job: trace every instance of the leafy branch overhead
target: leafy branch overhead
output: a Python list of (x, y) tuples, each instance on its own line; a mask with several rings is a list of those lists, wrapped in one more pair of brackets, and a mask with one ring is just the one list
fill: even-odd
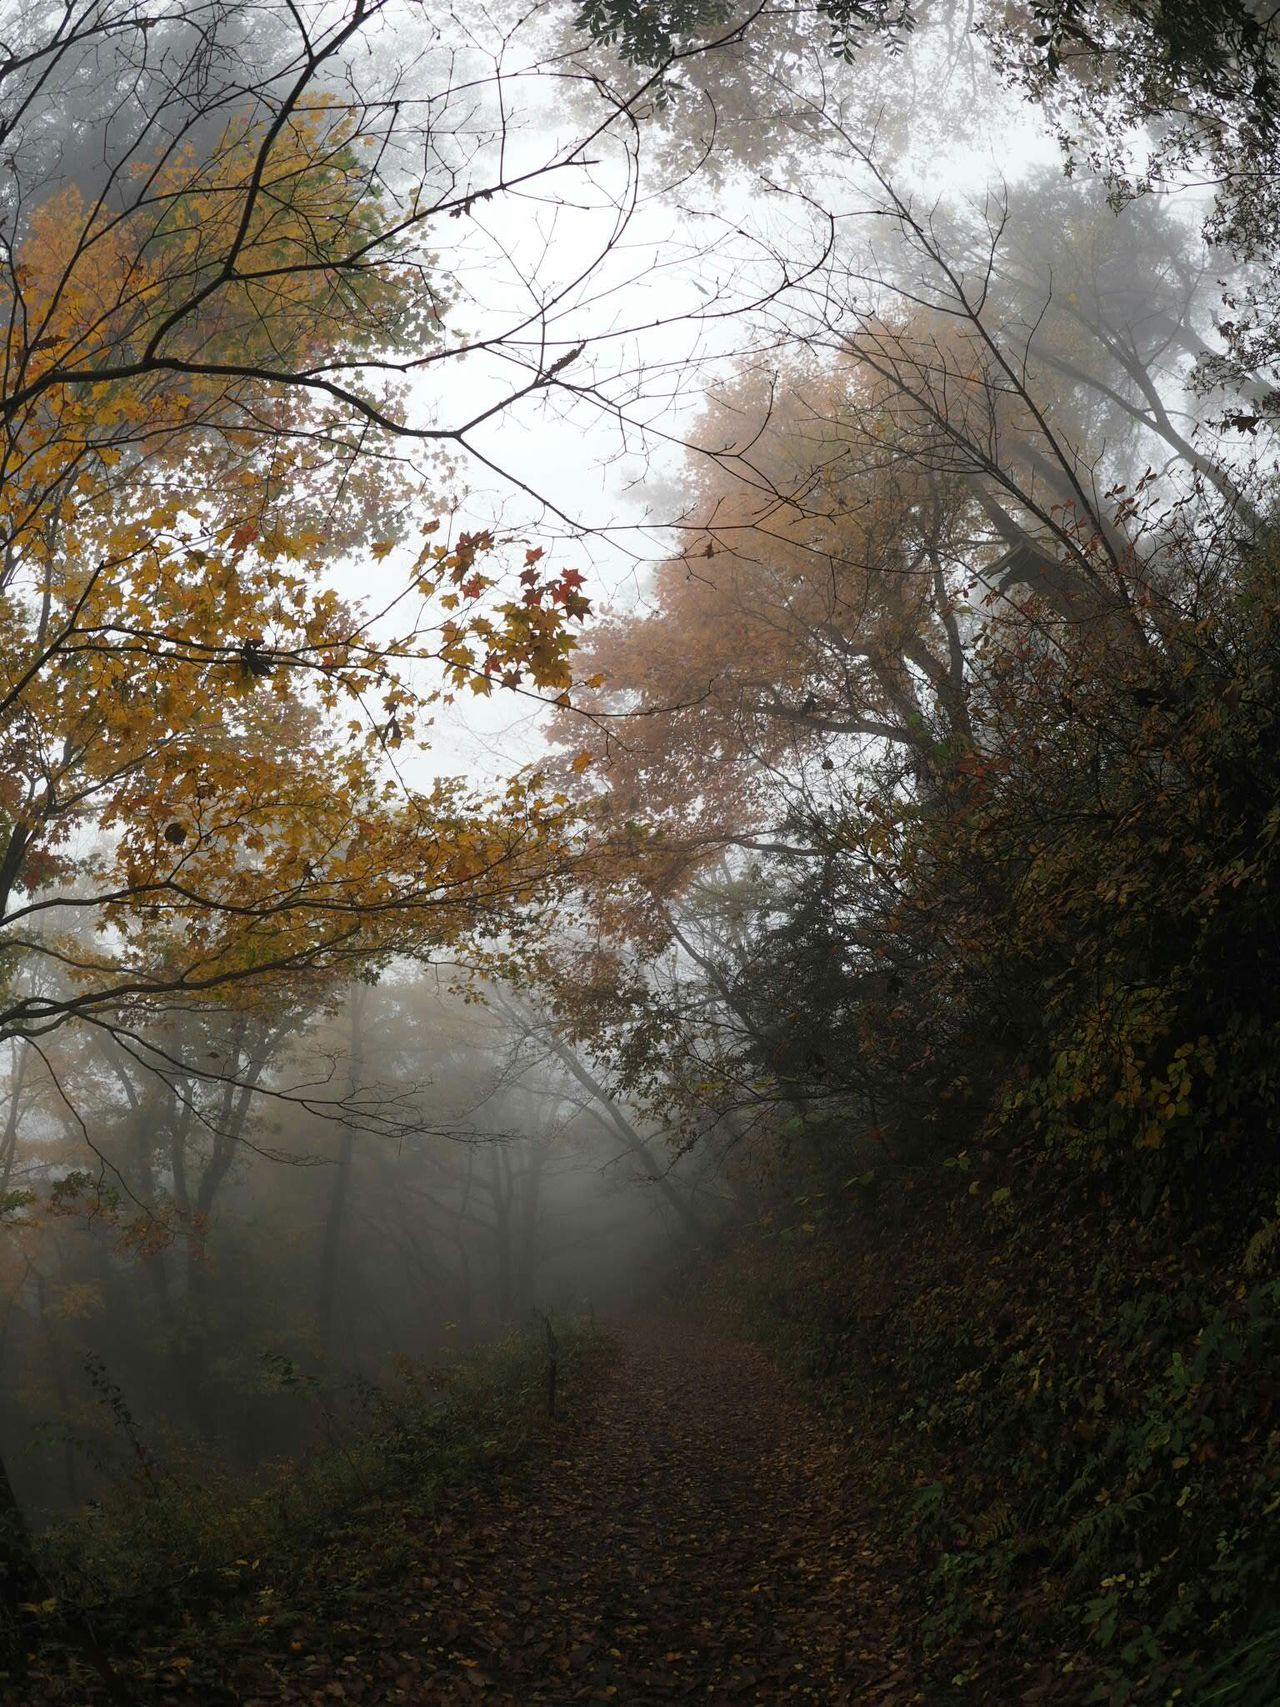
[[(9, 979), (0, 1032), (24, 1036), (166, 992), (213, 992), (308, 965), (333, 969), (410, 943), (501, 936), (512, 907), (547, 895), (560, 859), (560, 811), (529, 777), (488, 799), (450, 781), (423, 788), (404, 779), (395, 761), (421, 740), (431, 704), (498, 686), (562, 700), (571, 682), (572, 627), (590, 610), (578, 572), (544, 570), (541, 550), (527, 550), (517, 575), (491, 532), (443, 538), (411, 473), (368, 420), (395, 408), (396, 383), (366, 378), (354, 392), (325, 378), (405, 342), (439, 344), (442, 291), (397, 243), (400, 224), (365, 165), (379, 139), (304, 78), (272, 118), (232, 116), (205, 154), (178, 144), (134, 155), (118, 196), (87, 200), (75, 184), (51, 192), (18, 225), (3, 284), (6, 437), (0, 451), (0, 526), (5, 544), (0, 602), (0, 913)], [(358, 606), (332, 589), (331, 569), (364, 557), (386, 588)]]
[(1250, 0), (584, 1), (521, 13), (390, 0), (12, 0), (0, 43), (0, 1694), (47, 1705), (104, 1700), (747, 1701), (1273, 1707), (1280, 1668), (1280, 1074), (1280, 569), (1279, 18)]

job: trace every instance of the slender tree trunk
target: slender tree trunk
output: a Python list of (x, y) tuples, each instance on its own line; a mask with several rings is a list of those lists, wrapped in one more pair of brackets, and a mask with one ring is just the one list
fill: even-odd
[(462, 1196), (455, 1223), (455, 1233), (459, 1262), (460, 1288), (459, 1327), (469, 1342), (473, 1326), (474, 1310), (474, 1287), (470, 1254), (466, 1233), (466, 1217), (474, 1184), (475, 1168), (475, 1153), (473, 1148), (467, 1148), (467, 1168)]
[(474, 1312), (473, 1303), (473, 1284), (470, 1255), (465, 1240), (459, 1240), (459, 1291), (458, 1326), (460, 1337), (464, 1342), (469, 1343), (472, 1333)]
[(17, 1148), (22, 1091), (31, 1051), (28, 1042), (24, 1039), (15, 1042), (16, 1058), (11, 1079), (9, 1103), (3, 1135), (0, 1139), (0, 1199), (8, 1192)]
[[(589, 1092), (597, 1106), (592, 1112), (599, 1125), (623, 1144), (673, 1211), (685, 1235), (693, 1243), (705, 1249), (713, 1243), (710, 1231), (700, 1215), (672, 1182), (666, 1169), (660, 1166), (648, 1142), (623, 1113), (607, 1088), (590, 1071), (576, 1050), (547, 1026), (541, 1033), (548, 1049), (580, 1085)], [(538, 1026), (535, 1018), (513, 1001), (498, 999), (494, 1004), (497, 1010), (532, 1031)]]
[[(334, 1178), (326, 1215), (322, 1244), (317, 1313), (321, 1345), (331, 1354), (334, 1350), (337, 1321), (337, 1289), (348, 1206), (355, 1133), (350, 1126), (344, 1125), (340, 1136)], [(352, 985), (349, 1001), (350, 1034), (347, 1093), (349, 1099), (357, 1093), (363, 1075), (364, 1025), (369, 986), (357, 983)]]
[(527, 1165), (520, 1178), (520, 1194), (515, 1272), (515, 1292), (522, 1310), (529, 1308), (537, 1301), (536, 1284), (538, 1263), (542, 1176), (546, 1162), (546, 1153), (535, 1139), (527, 1153)]
[[(47, 1312), (47, 1283), (42, 1273), (36, 1268), (34, 1275), (38, 1313), (47, 1348), (58, 1413), (64, 1420), (70, 1416), (71, 1407), (63, 1351)], [(64, 1431), (62, 1445), (63, 1469), (67, 1495), (74, 1504), (80, 1500), (80, 1483), (74, 1448), (69, 1432)]]
[(350, 1128), (344, 1126), (340, 1135), (332, 1188), (327, 1209), (322, 1246), (317, 1313), (321, 1344), (330, 1352), (334, 1350), (338, 1269), (341, 1260), (352, 1160), (354, 1152), (354, 1135)]
[(511, 1209), (512, 1191), (510, 1157), (503, 1145), (491, 1152), (492, 1192), (496, 1265), (496, 1296), (498, 1321), (505, 1325), (510, 1321), (512, 1310), (512, 1242)]

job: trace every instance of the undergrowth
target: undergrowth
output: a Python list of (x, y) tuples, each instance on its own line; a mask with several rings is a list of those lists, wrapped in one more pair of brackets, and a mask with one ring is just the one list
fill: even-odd
[[(461, 1497), (527, 1455), (556, 1426), (547, 1415), (547, 1351), (541, 1331), (511, 1335), (440, 1367), (397, 1361), (384, 1384), (361, 1383), (345, 1419), (323, 1411), (323, 1443), (302, 1457), (272, 1464), (252, 1478), (225, 1471), (193, 1454), (162, 1465), (148, 1458), (91, 1509), (49, 1528), (36, 1541), (47, 1599), (26, 1609), (30, 1623), (20, 1637), (31, 1653), (0, 1674), (0, 1698), (6, 1699), (5, 1678), (24, 1700), (72, 1700), (65, 1690), (76, 1675), (87, 1690), (94, 1671), (144, 1645), (156, 1650), (179, 1636), (186, 1648), (177, 1682), (199, 1666), (198, 1649), (245, 1638), (270, 1645), (304, 1624), (315, 1631), (338, 1613), (344, 1600), (411, 1563), (415, 1527), (447, 1497)], [(585, 1367), (605, 1355), (605, 1342), (592, 1323), (557, 1323), (561, 1404), (571, 1407)]]
[(1272, 1374), (1280, 1348), (1280, 1280), (1250, 1259), (1250, 1228), (1216, 1229), (1180, 1249), (1160, 1215), (1132, 1216), (1115, 1203), (1075, 1204), (1065, 1180), (1028, 1182), (1017, 1203), (977, 1169), (922, 1176), (870, 1203), (861, 1189), (813, 1198), (745, 1241), (716, 1283), (721, 1305), (845, 1419), (849, 1447), (877, 1487), (887, 1534), (906, 1541), (905, 1614), (920, 1633), (920, 1664), (939, 1698), (1269, 1707), (1279, 1702), (1280, 1440), (1273, 1426)]

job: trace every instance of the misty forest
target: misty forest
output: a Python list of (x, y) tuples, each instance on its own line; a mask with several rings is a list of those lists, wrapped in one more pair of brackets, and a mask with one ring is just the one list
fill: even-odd
[(0, 0), (0, 1700), (24, 1707), (657, 1702), (1278, 1707), (1280, 1683), (1280, 15), (1262, 0)]

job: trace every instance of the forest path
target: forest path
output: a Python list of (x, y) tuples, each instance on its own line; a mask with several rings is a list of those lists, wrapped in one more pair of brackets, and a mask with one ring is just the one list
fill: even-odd
[(653, 1321), (624, 1326), (616, 1358), (543, 1455), (508, 1485), (423, 1523), (391, 1609), (383, 1594), (342, 1622), (342, 1657), (291, 1665), (245, 1702), (364, 1702), (543, 1704), (611, 1702), (627, 1707), (674, 1701), (903, 1704), (914, 1700), (906, 1657), (884, 1639), (894, 1628), (892, 1578), (866, 1540), (845, 1444), (835, 1429), (793, 1392), (759, 1349), (683, 1322)]

